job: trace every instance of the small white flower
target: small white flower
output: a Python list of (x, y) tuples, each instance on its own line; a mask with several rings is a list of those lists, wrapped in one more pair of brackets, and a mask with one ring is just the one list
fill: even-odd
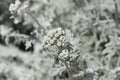
[(55, 37), (59, 37), (60, 34), (59, 33), (55, 33), (54, 37), (55, 35)]
[(56, 41), (58, 39), (55, 37), (53, 37), (53, 40)]
[(54, 40), (52, 38), (50, 41), (50, 44), (53, 44), (54, 42)]
[(61, 46), (63, 44), (59, 41), (57, 41), (57, 46)]

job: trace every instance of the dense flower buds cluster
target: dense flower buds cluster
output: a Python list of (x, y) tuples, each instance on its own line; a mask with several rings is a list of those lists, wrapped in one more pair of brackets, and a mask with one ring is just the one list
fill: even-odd
[(61, 28), (56, 28), (58, 29), (54, 29), (48, 32), (47, 36), (45, 36), (43, 43), (44, 48), (45, 47), (48, 47), (53, 45), (60, 46), (64, 46), (66, 41), (66, 35), (65, 31)]
[(12, 14), (17, 11), (21, 4), (22, 3), (18, 0), (16, 0), (14, 5), (13, 3), (12, 3), (9, 8), (9, 10)]
[(14, 19), (14, 23), (17, 24), (22, 21), (22, 18), (26, 16), (25, 11), (25, 10), (28, 6), (28, 4), (26, 0), (24, 4), (19, 1), (21, 0), (15, 0), (15, 3), (13, 4), (14, 3), (10, 4), (9, 9), (10, 12), (12, 16), (9, 18)]
[(69, 51), (66, 49), (62, 50), (63, 51), (59, 54), (59, 58), (66, 60), (69, 58)]

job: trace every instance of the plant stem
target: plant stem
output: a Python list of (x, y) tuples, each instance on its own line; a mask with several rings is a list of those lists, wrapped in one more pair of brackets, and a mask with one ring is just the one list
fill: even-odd
[(119, 20), (118, 22), (119, 13), (118, 9), (117, 2), (118, 1), (114, 0), (115, 12), (115, 22), (118, 29), (119, 27)]
[(31, 14), (31, 12), (27, 9), (25, 9), (25, 12), (29, 15), (30, 15), (33, 20), (37, 23), (38, 27), (42, 28), (44, 31), (45, 31), (41, 24), (39, 22), (33, 14)]
[(69, 67), (68, 66), (67, 62), (64, 60), (58, 57), (58, 55), (51, 55), (54, 56), (56, 58), (57, 58), (62, 62), (63, 62), (67, 70), (70, 80), (74, 80), (72, 73)]
[(60, 58), (58, 58), (59, 60), (63, 62), (67, 70), (68, 74), (70, 78), (70, 80), (74, 80), (72, 74), (72, 73), (69, 67), (68, 66), (67, 62), (64, 60)]

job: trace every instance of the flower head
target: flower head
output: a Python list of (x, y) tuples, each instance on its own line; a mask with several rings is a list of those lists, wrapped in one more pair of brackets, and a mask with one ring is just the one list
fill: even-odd
[(56, 28), (58, 29), (54, 29), (48, 32), (47, 36), (45, 36), (43, 42), (43, 46), (46, 47), (54, 45), (59, 46), (64, 46), (64, 44), (66, 41), (65, 42), (66, 38), (65, 40), (66, 36), (65, 31), (61, 28)]

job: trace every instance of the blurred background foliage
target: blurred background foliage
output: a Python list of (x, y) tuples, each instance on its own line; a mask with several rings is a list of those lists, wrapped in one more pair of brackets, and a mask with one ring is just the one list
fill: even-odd
[[(22, 7), (27, 6), (32, 15), (37, 19), (41, 26), (38, 26), (34, 20), (30, 15), (22, 14), (18, 14), (12, 15), (9, 10), (9, 5), (16, 2), (13, 0), (0, 0), (0, 63), (1, 61), (0, 67), (3, 66), (3, 71), (5, 68), (5, 72), (0, 71), (0, 80), (59, 80), (68, 79), (68, 74), (64, 66), (60, 64), (58, 60), (54, 60), (54, 58), (48, 55), (54, 53), (50, 50), (42, 49), (42, 42), (45, 35), (51, 30), (55, 28), (60, 28), (65, 29), (68, 35), (68, 38), (72, 47), (73, 53), (71, 56), (72, 60), (68, 61), (71, 70), (75, 76), (76, 80), (120, 80), (120, 73), (119, 75), (120, 69), (120, 29), (120, 0), (20, 0)], [(30, 43), (29, 47), (30, 48), (26, 49), (26, 42), (30, 41), (35, 39), (36, 43)], [(11, 15), (16, 17), (10, 20)], [(18, 19), (18, 23), (15, 23), (15, 19), (16, 18)], [(97, 75), (100, 79), (93, 78)], [(56, 48), (51, 48), (55, 51)], [(27, 79), (24, 75), (28, 76)], [(16, 74), (20, 74), (17, 77)], [(17, 69), (19, 69), (18, 71), (17, 73)], [(86, 71), (86, 73), (83, 72)]]

